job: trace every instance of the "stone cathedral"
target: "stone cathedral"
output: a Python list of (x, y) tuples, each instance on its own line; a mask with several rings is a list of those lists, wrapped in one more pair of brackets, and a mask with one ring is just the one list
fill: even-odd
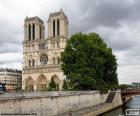
[(57, 86), (57, 90), (61, 90), (62, 88), (63, 81), (65, 77), (61, 69), (60, 62), (60, 57), (62, 50), (63, 52), (68, 38), (68, 20), (62, 9), (58, 12), (52, 13), (50, 13), (48, 20), (48, 38), (45, 38), (45, 26), (43, 20), (36, 16), (34, 17), (29, 17), (31, 18), (26, 17), (24, 21), (24, 32), (23, 51), (23, 65), (22, 84), (22, 89), (28, 91), (32, 91), (36, 90), (40, 91), (47, 90), (48, 84), (52, 78), (55, 82)]

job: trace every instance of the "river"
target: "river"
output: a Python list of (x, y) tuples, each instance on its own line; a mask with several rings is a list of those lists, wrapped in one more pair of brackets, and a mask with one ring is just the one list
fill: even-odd
[[(128, 101), (124, 106), (117, 108), (111, 111), (101, 115), (102, 116), (129, 116), (127, 115), (126, 114), (126, 109), (140, 109), (140, 96), (135, 96), (131, 99), (133, 100)], [(140, 116), (140, 114), (138, 115), (135, 116)], [(128, 115), (131, 116), (133, 115)]]

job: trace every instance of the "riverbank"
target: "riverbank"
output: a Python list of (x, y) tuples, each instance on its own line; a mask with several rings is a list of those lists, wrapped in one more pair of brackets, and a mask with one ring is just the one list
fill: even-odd
[(120, 116), (118, 115), (125, 116), (126, 114), (126, 109), (140, 109), (140, 95), (136, 95), (138, 96), (133, 96), (131, 100), (130, 100), (124, 104), (122, 105), (124, 106), (122, 106), (110, 111), (103, 114), (100, 116)]
[(63, 92), (42, 92), (26, 93), (18, 94), (20, 93), (14, 94), (6, 94), (2, 96), (0, 96), (0, 113), (3, 114), (35, 114), (41, 116), (66, 116), (70, 114), (72, 114), (78, 116), (93, 116), (97, 115), (102, 114), (120, 106), (124, 103), (123, 102), (121, 98), (121, 94), (120, 91), (108, 92), (110, 93), (105, 94), (101, 94), (97, 91), (65, 91), (67, 92), (61, 91)]
[(85, 108), (97, 105), (98, 104), (104, 103), (108, 96), (108, 92), (107, 94), (100, 94), (99, 91), (57, 91), (51, 92), (45, 91), (47, 92), (32, 92), (24, 93), (7, 93), (3, 95), (0, 95), (0, 113), (3, 114), (15, 115), (19, 114), (22, 115), (27, 114), (25, 115), (35, 114), (38, 116), (43, 116), (41, 115), (48, 116), (57, 115), (62, 113), (77, 110), (83, 108)]
[[(102, 107), (99, 107), (87, 112), (83, 115), (81, 116), (94, 116), (103, 114), (111, 111), (117, 108), (121, 107), (131, 100), (132, 100), (132, 97), (131, 96), (127, 97), (126, 98), (122, 100), (121, 98), (120, 100), (121, 97), (119, 93), (118, 94), (112, 103), (108, 103), (103, 105), (100, 106)], [(117, 103), (117, 98), (119, 100)]]
[[(100, 104), (95, 105), (91, 107), (82, 108), (77, 110), (70, 111), (65, 113), (61, 113), (61, 114), (55, 116), (70, 116), (68, 115), (77, 116), (95, 116), (100, 115), (104, 113), (112, 110), (123, 105), (123, 102), (122, 101), (120, 92), (119, 91), (117, 92), (113, 92), (109, 94), (105, 102)], [(114, 97), (113, 95), (114, 93)]]

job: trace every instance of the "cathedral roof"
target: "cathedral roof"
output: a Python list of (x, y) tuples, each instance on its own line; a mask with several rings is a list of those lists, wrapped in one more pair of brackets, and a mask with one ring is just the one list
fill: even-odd
[(26, 17), (24, 21), (30, 21), (37, 20), (42, 23), (43, 23), (43, 20), (37, 16), (33, 16), (35, 17), (28, 17), (30, 18)]
[(60, 11), (52, 13), (51, 12), (49, 16), (51, 17), (56, 16), (62, 14), (67, 20), (67, 17), (63, 11), (61, 7)]

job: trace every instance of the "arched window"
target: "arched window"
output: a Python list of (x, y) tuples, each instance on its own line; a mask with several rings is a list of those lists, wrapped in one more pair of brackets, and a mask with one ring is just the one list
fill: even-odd
[(35, 38), (35, 24), (33, 24), (33, 31), (32, 29), (33, 33), (32, 31), (33, 35), (33, 41)]
[(57, 64), (60, 64), (60, 59), (61, 58), (57, 57)]
[(53, 20), (53, 37), (55, 37), (55, 20)]
[(53, 75), (51, 79), (52, 80), (54, 81), (56, 85), (56, 89), (57, 91), (60, 90), (60, 81), (57, 75)]
[(31, 40), (31, 25), (29, 23), (29, 29), (28, 38), (30, 42)]
[(32, 62), (32, 66), (35, 66), (35, 62), (33, 58)]
[(53, 48), (55, 48), (55, 42), (53, 42)]
[(29, 59), (28, 63), (29, 61), (29, 68), (31, 65), (31, 61)]
[(55, 58), (53, 58), (53, 64), (55, 64)]
[(58, 18), (57, 23), (57, 36), (59, 36), (60, 32), (60, 24), (58, 23), (60, 23)]
[(60, 48), (59, 42), (57, 42), (57, 48)]
[(41, 34), (42, 36), (41, 29), (41, 25), (40, 27), (40, 31), (39, 29), (40, 33), (40, 40), (42, 38)]

